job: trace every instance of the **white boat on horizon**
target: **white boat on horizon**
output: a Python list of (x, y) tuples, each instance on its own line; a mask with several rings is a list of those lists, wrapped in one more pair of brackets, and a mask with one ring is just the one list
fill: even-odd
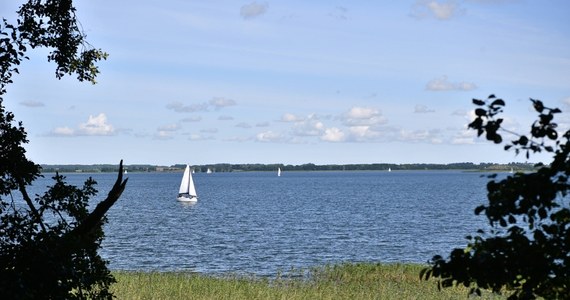
[(187, 165), (184, 172), (181, 182), (178, 195), (177, 200), (183, 202), (196, 202), (198, 199), (195, 187), (192, 176), (192, 173), (189, 165)]
[(281, 176), (281, 170), (282, 169), (278, 168), (277, 176), (279, 176), (277, 177)]

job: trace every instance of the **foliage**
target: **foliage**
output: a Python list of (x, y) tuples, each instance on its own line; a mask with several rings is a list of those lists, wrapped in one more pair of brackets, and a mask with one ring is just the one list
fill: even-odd
[[(530, 99), (538, 115), (538, 120), (531, 125), (530, 135), (516, 135), (516, 139), (511, 141), (504, 146), (504, 150), (514, 150), (516, 154), (523, 153), (528, 157), (531, 153), (546, 152), (554, 154), (552, 162), (548, 166), (541, 165), (537, 172), (525, 173), (517, 173), (499, 181), (496, 176), (487, 184), (489, 204), (480, 206), (475, 209), (476, 214), (484, 213), (490, 224), (490, 231), (479, 230), (475, 237), (467, 237), (469, 241), (467, 249), (454, 249), (447, 260), (438, 255), (433, 257), (429, 268), (423, 270), (420, 276), (426, 280), (432, 276), (439, 278), (438, 285), (442, 287), (448, 287), (454, 284), (472, 287), (471, 292), (479, 294), (482, 289), (490, 289), (496, 293), (505, 288), (511, 292), (510, 299), (533, 299), (540, 296), (549, 299), (570, 299), (570, 206), (566, 196), (570, 188), (568, 180), (570, 173), (570, 130), (560, 136), (557, 131), (557, 124), (553, 122), (555, 114), (560, 113), (559, 109), (545, 107), (540, 100)], [(503, 141), (501, 131), (514, 134), (501, 126), (503, 119), (497, 118), (505, 105), (504, 101), (492, 95), (486, 100), (474, 99), (476, 119), (468, 126), (477, 131), (479, 136), (485, 134), (487, 139), (498, 144)]]
[(29, 196), (26, 189), (40, 174), (40, 166), (27, 159), (23, 145), (29, 141), (22, 123), (16, 121), (13, 114), (4, 108), (3, 101), (7, 85), (12, 83), (12, 75), (19, 72), (17, 67), (26, 57), (27, 48), (45, 47), (52, 49), (47, 59), (56, 63), (56, 77), (60, 78), (66, 74), (76, 74), (79, 81), (87, 80), (94, 83), (98, 70), (94, 63), (107, 57), (101, 50), (90, 49), (84, 40), (85, 36), (79, 29), (71, 0), (30, 0), (20, 7), (16, 25), (10, 24), (4, 18), (0, 26), (0, 298), (5, 299), (67, 299), (112, 298), (109, 287), (114, 280), (104, 261), (97, 253), (104, 234), (102, 228), (107, 210), (118, 200), (126, 184), (122, 177), (122, 162), (117, 180), (106, 199), (102, 201), (89, 213), (88, 200), (96, 194), (95, 181), (89, 178), (81, 188), (66, 184), (64, 177), (57, 174), (53, 178), (55, 182), (42, 196), (36, 195), (34, 199)]

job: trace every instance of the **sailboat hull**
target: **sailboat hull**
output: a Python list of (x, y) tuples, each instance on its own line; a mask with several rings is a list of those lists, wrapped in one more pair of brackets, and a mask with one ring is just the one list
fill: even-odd
[(177, 197), (177, 200), (181, 202), (197, 202), (197, 197), (190, 197), (180, 196), (182, 197)]

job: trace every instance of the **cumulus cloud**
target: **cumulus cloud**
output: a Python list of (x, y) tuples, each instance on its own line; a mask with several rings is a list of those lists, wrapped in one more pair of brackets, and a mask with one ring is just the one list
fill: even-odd
[(266, 3), (257, 3), (255, 0), (254, 2), (242, 6), (240, 10), (240, 14), (242, 18), (246, 20), (255, 18), (260, 16), (266, 13), (268, 9), (268, 4)]
[(461, 91), (468, 91), (476, 89), (478, 87), (474, 83), (464, 82), (449, 82), (447, 76), (443, 76), (432, 80), (428, 82), (426, 86), (426, 90), (433, 91), (454, 91), (452, 90)]
[(352, 107), (349, 111), (345, 112), (341, 117), (343, 124), (347, 126), (375, 125), (387, 123), (387, 119), (381, 115), (381, 111), (375, 108), (367, 107)]
[(432, 17), (439, 20), (448, 20), (464, 12), (455, 1), (447, 1), (443, 2), (424, 0), (417, 0), (415, 4), (412, 7), (411, 16), (415, 18), (421, 19), (428, 18)]
[(52, 132), (53, 135), (62, 136), (73, 136), (75, 132), (74, 130), (68, 127), (56, 127)]
[(281, 117), (281, 121), (286, 122), (298, 122), (303, 120), (303, 118), (290, 113), (286, 113)]
[(322, 135), (325, 130), (325, 126), (319, 119), (315, 114), (310, 114), (307, 118), (295, 123), (293, 127), (293, 134), (297, 136), (318, 136)]
[(330, 128), (327, 128), (322, 136), (321, 135), (321, 140), (331, 142), (342, 142), (346, 140), (346, 135), (341, 129), (334, 127)]
[(414, 109), (414, 113), (432, 113), (436, 111), (432, 109), (431, 109), (424, 105), (416, 105)]
[(114, 134), (115, 130), (113, 126), (107, 123), (107, 116), (103, 113), (98, 114), (100, 115), (94, 116), (90, 115), (87, 122), (79, 124), (78, 128), (74, 129), (69, 127), (59, 127), (54, 129), (49, 135), (62, 136), (109, 136)]
[(41, 107), (45, 106), (45, 104), (39, 101), (35, 101), (31, 100), (33, 101), (23, 101), (18, 103), (21, 105), (27, 107), (34, 108)]
[(256, 140), (260, 142), (276, 142), (283, 141), (284, 137), (280, 134), (272, 131), (264, 131), (266, 132), (262, 132), (256, 135)]

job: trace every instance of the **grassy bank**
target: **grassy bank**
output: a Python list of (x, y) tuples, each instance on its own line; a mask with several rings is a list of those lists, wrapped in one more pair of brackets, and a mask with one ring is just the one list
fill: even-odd
[[(346, 264), (344, 265), (326, 267), (310, 270), (309, 275), (299, 276), (302, 272), (295, 272), (281, 276), (276, 279), (253, 278), (238, 276), (214, 277), (185, 273), (115, 272), (115, 276), (118, 282), (112, 287), (117, 299), (251, 299), (435, 299), (467, 299), (468, 289), (461, 287), (456, 287), (438, 291), (434, 281), (420, 281), (418, 275), (422, 267), (418, 265), (398, 264)], [(476, 299), (504, 299), (485, 293), (484, 297)]]

